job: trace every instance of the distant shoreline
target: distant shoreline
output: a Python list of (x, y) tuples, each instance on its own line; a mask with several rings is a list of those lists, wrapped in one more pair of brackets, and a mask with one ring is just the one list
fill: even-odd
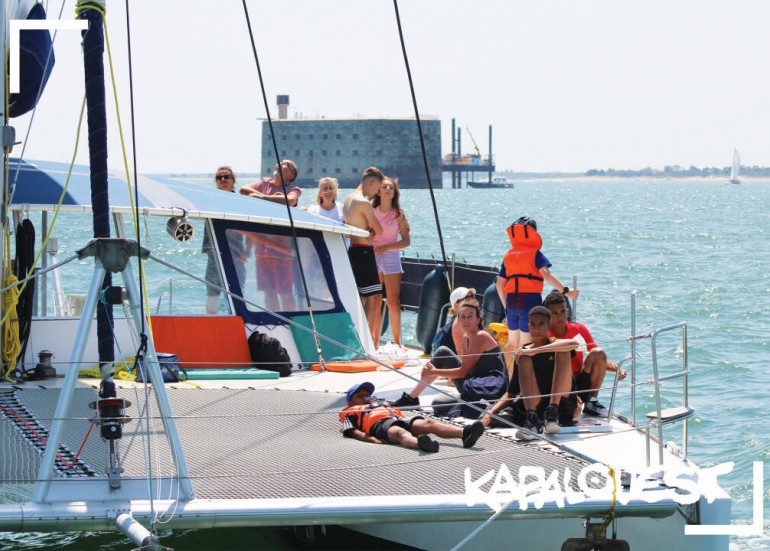
[[(650, 181), (679, 181), (697, 183), (728, 183), (728, 176), (722, 176), (629, 176), (607, 175), (595, 175), (556, 173), (558, 174), (542, 173), (514, 174), (502, 172), (495, 174), (504, 176), (514, 183), (546, 180), (555, 182), (576, 181), (607, 182)], [(174, 179), (186, 179), (195, 180), (213, 178), (213, 173), (152, 173), (147, 176)], [(763, 181), (770, 181), (770, 175), (766, 176), (740, 176), (740, 182)], [(253, 181), (263, 177), (257, 173), (243, 173), (238, 175), (238, 179), (242, 181)]]

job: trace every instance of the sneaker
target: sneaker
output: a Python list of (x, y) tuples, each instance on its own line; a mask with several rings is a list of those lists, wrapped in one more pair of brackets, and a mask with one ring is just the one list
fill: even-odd
[(435, 453), (439, 451), (439, 442), (432, 440), (428, 434), (424, 434), (417, 437), (418, 445), (419, 449), (425, 452), (430, 453)]
[(560, 432), (561, 428), (558, 422), (558, 406), (555, 404), (549, 404), (545, 410), (544, 415), (545, 426), (544, 429), (545, 434), (556, 434)]
[(420, 404), (419, 398), (414, 398), (408, 395), (407, 393), (403, 392), (401, 397), (391, 404), (394, 407), (400, 408), (401, 407), (408, 407), (419, 406)]
[(517, 439), (529, 441), (538, 438), (534, 435), (537, 434), (542, 433), (543, 429), (542, 423), (540, 418), (535, 410), (528, 410), (527, 414), (526, 421), (523, 427), (524, 430), (518, 430), (515, 435)]
[(479, 420), (473, 423), (464, 427), (462, 433), (463, 448), (472, 448), (484, 431), (484, 426)]
[(600, 403), (596, 397), (591, 397), (588, 401), (584, 403), (583, 411), (587, 414), (593, 416), (602, 417), (607, 417), (609, 413), (608, 409)]

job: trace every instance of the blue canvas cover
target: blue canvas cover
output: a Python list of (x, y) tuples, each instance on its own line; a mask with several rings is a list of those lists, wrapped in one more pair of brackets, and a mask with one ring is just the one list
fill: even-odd
[[(55, 60), (50, 33), (46, 30), (25, 30), (20, 32), (20, 92), (9, 96), (9, 116), (12, 118), (21, 116), (34, 108), (47, 82), (53, 67)], [(31, 9), (27, 17), (28, 20), (43, 20), (47, 17), (42, 3), (36, 3)]]

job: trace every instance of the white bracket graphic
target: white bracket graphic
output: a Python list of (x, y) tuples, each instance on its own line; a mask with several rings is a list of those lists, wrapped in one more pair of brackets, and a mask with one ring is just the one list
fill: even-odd
[(10, 94), (20, 93), (20, 30), (77, 30), (82, 31), (88, 29), (88, 21), (84, 20), (19, 20), (15, 19), (10, 21), (9, 30), (9, 49), (10, 65), (9, 69), (10, 77)]
[(759, 461), (753, 461), (753, 517), (752, 524), (746, 525), (688, 525), (684, 527), (684, 531), (685, 535), (724, 535), (745, 537), (752, 536), (761, 536), (763, 533), (763, 497), (764, 489), (763, 462)]

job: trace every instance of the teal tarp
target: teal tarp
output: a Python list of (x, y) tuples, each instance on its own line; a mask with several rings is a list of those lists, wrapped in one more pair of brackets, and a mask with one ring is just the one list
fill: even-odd
[[(352, 352), (340, 346), (331, 343), (319, 337), (322, 353), (325, 361), (345, 361), (364, 357), (364, 351), (349, 312), (339, 312), (337, 313), (322, 313), (313, 315), (317, 331), (321, 334), (342, 344), (356, 351)], [(319, 361), (314, 335), (310, 332), (292, 325), (291, 330), (303, 364), (306, 367)], [(291, 321), (311, 330), (310, 315), (294, 316)]]

